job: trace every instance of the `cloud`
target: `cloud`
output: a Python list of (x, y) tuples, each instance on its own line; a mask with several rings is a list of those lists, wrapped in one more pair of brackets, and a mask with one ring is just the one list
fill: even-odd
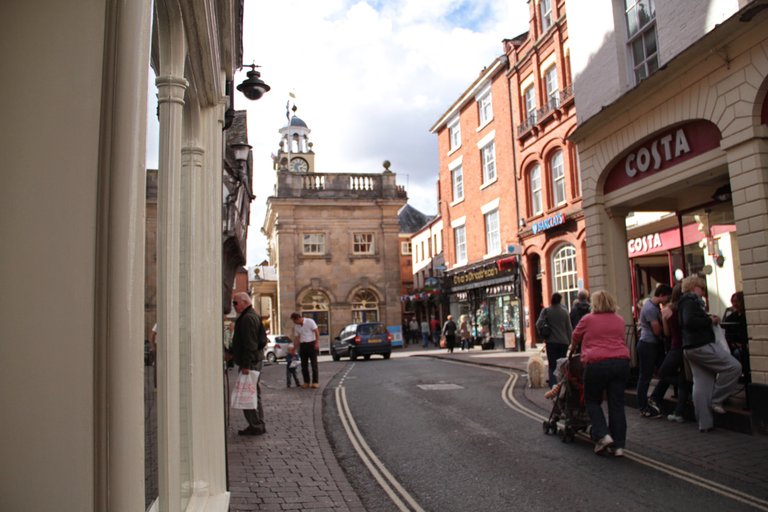
[[(501, 39), (515, 36), (527, 30), (529, 14), (526, 0), (461, 2), (446, 0), (371, 0), (367, 1), (317, 0), (245, 1), (244, 36), (244, 64), (255, 62), (272, 90), (259, 101), (250, 102), (238, 94), (235, 108), (248, 110), (249, 141), (253, 146), (256, 199), (253, 204), (248, 244), (248, 265), (266, 259), (265, 240), (260, 231), (264, 217), (266, 199), (273, 189), (274, 177), (270, 155), (278, 150), (279, 130), (286, 122), (285, 107), (290, 90), (296, 93), (297, 115), (308, 124), (314, 144), (318, 172), (381, 172), (381, 161), (389, 159), (401, 185), (407, 185), (411, 205), (429, 214), (436, 213), (436, 182), (438, 174), (437, 140), (428, 130), (502, 50)], [(238, 82), (245, 78), (245, 69), (236, 76)]]

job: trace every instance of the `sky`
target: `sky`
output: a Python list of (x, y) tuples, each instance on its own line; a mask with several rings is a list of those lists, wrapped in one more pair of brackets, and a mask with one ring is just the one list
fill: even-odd
[[(266, 240), (261, 232), (267, 199), (275, 184), (271, 155), (278, 151), (279, 129), (286, 124), (286, 103), (289, 99), (297, 108), (296, 114), (311, 128), (316, 172), (377, 173), (383, 171), (382, 162), (388, 159), (400, 185), (406, 186), (410, 205), (426, 214), (437, 214), (436, 185), (438, 170), (437, 136), (428, 131), (488, 65), (503, 52), (502, 39), (514, 37), (528, 30), (529, 6), (527, 0), (245, 0), (243, 39), (243, 63), (260, 65), (261, 77), (272, 89), (258, 101), (247, 100), (240, 92), (235, 95), (235, 109), (248, 111), (248, 139), (253, 148), (254, 193), (247, 251), (248, 268), (267, 259)], [(246, 78), (247, 67), (235, 74), (236, 85)]]

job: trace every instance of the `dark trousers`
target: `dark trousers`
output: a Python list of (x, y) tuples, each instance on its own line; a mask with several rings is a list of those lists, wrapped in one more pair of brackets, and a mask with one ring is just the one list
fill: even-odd
[[(624, 448), (626, 440), (626, 430), (627, 426), (624, 405), (624, 394), (629, 374), (629, 361), (624, 359), (613, 359), (592, 363), (587, 365), (584, 372), (584, 386), (585, 406), (591, 422), (591, 437), (596, 441), (608, 434), (613, 438), (616, 448)], [(607, 424), (601, 404), (605, 393), (607, 397), (609, 419)]]
[(637, 392), (637, 398), (638, 408), (642, 411), (648, 408), (648, 390), (656, 364), (659, 348), (657, 343), (651, 343), (640, 341), (637, 345), (638, 373)]
[[(262, 403), (261, 382), (261, 378), (258, 379), (257, 388), (258, 404), (257, 409), (253, 409), (243, 410), (244, 416), (247, 421), (250, 428), (258, 430), (264, 430), (265, 428), (264, 416)], [(259, 361), (252, 369), (253, 370), (261, 372), (263, 365), (263, 361)]]
[(659, 380), (651, 395), (652, 399), (658, 404), (661, 404), (670, 385), (676, 386), (678, 391), (678, 401), (674, 413), (680, 417), (684, 411), (684, 408), (690, 394), (691, 384), (686, 380), (684, 368), (683, 353), (682, 348), (670, 350), (666, 355), (662, 363), (658, 373)]
[(554, 343), (546, 343), (546, 351), (548, 363), (548, 375), (549, 379), (548, 383), (551, 389), (557, 384), (554, 373), (556, 368), (558, 359), (566, 357), (568, 348), (568, 344)]
[(447, 335), (449, 334), (445, 335), (446, 341), (446, 347), (451, 354), (454, 350), (456, 343), (456, 336), (454, 335)]
[(286, 368), (287, 387), (291, 387), (291, 380), (292, 378), (295, 382), (296, 386), (299, 386), (299, 380), (297, 374), (297, 370), (295, 367), (291, 368), (289, 363)]
[(305, 384), (310, 384), (310, 377), (309, 366), (311, 363), (312, 375), (311, 383), (318, 383), (318, 371), (317, 352), (314, 346), (314, 342), (302, 342), (300, 344), (299, 351), (303, 380)]

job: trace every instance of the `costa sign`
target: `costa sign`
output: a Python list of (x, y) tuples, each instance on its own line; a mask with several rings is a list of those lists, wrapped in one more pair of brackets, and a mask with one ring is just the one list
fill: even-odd
[(645, 141), (630, 148), (609, 173), (604, 186), (604, 194), (614, 191), (672, 167), (689, 159), (719, 147), (721, 138), (719, 130), (716, 125), (708, 121), (699, 120), (659, 132)]
[(636, 253), (647, 252), (657, 248), (662, 248), (662, 241), (659, 233), (654, 233), (645, 236), (632, 239), (628, 241), (628, 252), (631, 256)]

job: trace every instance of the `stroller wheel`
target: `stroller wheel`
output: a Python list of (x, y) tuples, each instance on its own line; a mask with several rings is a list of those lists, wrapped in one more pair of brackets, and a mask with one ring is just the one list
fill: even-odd
[(550, 428), (549, 423), (547, 420), (544, 420), (543, 423), (543, 431), (545, 435), (548, 435), (549, 433)]
[(570, 427), (565, 427), (562, 434), (562, 441), (566, 443), (569, 443), (574, 441), (575, 437), (575, 431)]

